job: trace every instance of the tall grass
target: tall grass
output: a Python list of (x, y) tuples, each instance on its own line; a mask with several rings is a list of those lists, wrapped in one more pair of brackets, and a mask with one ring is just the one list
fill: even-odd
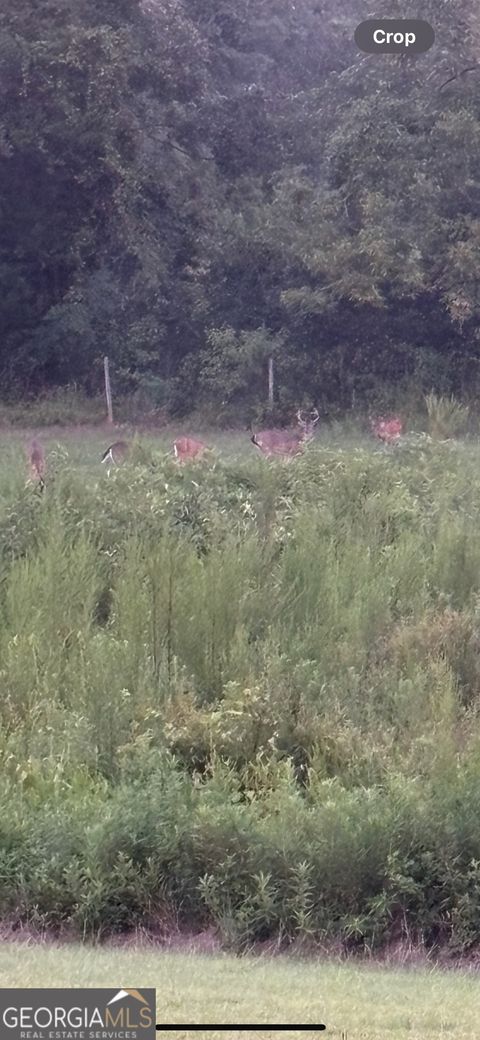
[(425, 402), (428, 419), (429, 432), (433, 437), (441, 439), (465, 433), (468, 425), (469, 413), (469, 407), (455, 399), (455, 397), (440, 396), (432, 392), (425, 396)]
[(339, 937), (347, 948), (365, 948), (403, 936), (464, 951), (476, 942), (480, 909), (480, 829), (476, 812), (480, 793), (479, 663), (480, 537), (475, 520), (480, 503), (480, 483), (474, 451), (462, 445), (417, 439), (394, 452), (313, 448), (293, 464), (236, 461), (178, 469), (162, 455), (140, 450), (135, 463), (103, 480), (81, 477), (61, 454), (43, 497), (6, 478), (1, 490), (0, 628), (0, 828), (1, 912), (7, 918), (75, 930), (91, 938), (138, 924), (167, 927), (180, 918), (192, 926), (214, 922), (225, 942), (240, 947), (271, 935), (320, 941)]

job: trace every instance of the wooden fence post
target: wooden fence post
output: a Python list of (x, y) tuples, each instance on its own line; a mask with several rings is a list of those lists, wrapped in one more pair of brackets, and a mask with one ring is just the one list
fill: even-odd
[(268, 401), (270, 409), (273, 409), (274, 399), (274, 366), (273, 357), (269, 357), (268, 362)]
[(113, 417), (112, 400), (110, 379), (109, 370), (109, 362), (108, 357), (104, 357), (104, 365), (105, 387), (106, 400), (107, 404), (108, 420), (110, 424), (113, 424)]

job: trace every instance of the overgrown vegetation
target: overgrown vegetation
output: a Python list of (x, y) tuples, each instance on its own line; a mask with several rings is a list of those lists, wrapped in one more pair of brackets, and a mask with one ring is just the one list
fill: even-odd
[(3, 919), (47, 928), (72, 928), (92, 939), (137, 925), (167, 929), (179, 921), (191, 928), (214, 924), (225, 943), (239, 949), (266, 937), (342, 942), (346, 949), (372, 948), (402, 937), (464, 953), (477, 942), (480, 916), (480, 791), (479, 666), (480, 494), (476, 447), (418, 436), (392, 449), (316, 444), (292, 464), (240, 457), (178, 468), (156, 448), (137, 443), (132, 463), (109, 477), (78, 470), (60, 448), (49, 454), (50, 479), (42, 496), (5, 468), (1, 484), (0, 685), (0, 909)]

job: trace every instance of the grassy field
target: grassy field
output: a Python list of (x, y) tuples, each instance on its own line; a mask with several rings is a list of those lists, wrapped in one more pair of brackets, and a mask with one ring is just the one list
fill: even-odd
[[(62, 425), (34, 427), (7, 427), (2, 430), (2, 443), (4, 451), (2, 470), (22, 458), (32, 436), (36, 436), (49, 452), (62, 451), (75, 466), (95, 473), (102, 451), (114, 440), (139, 438), (144, 445), (160, 454), (171, 455), (175, 438), (179, 436), (192, 436), (202, 440), (213, 449), (214, 455), (227, 460), (242, 457), (246, 459), (258, 457), (258, 450), (250, 443), (251, 432), (247, 427), (243, 430), (220, 430), (201, 427), (187, 423), (157, 428), (145, 428), (122, 424), (110, 428), (107, 423), (91, 425)], [(315, 443), (324, 447), (334, 449), (343, 447), (349, 449), (361, 447), (374, 451), (383, 450), (381, 445), (370, 436), (367, 425), (352, 422), (351, 424), (334, 424), (317, 431)]]
[[(2, 458), (0, 464), (0, 496), (11, 484), (12, 478), (22, 479), (27, 476), (26, 456), (31, 439), (34, 435), (44, 448), (51, 469), (60, 463), (73, 469), (80, 475), (93, 480), (106, 476), (105, 468), (100, 465), (100, 457), (111, 442), (121, 439), (139, 441), (147, 452), (153, 452), (158, 460), (173, 458), (173, 443), (176, 437), (186, 435), (198, 437), (213, 449), (212, 462), (219, 458), (226, 460), (255, 458), (258, 450), (251, 444), (249, 431), (223, 431), (176, 426), (158, 429), (142, 430), (138, 433), (135, 427), (127, 425), (117, 425), (112, 429), (106, 424), (90, 425), (3, 429), (1, 433), (2, 447)], [(336, 438), (328, 437), (330, 443), (346, 436), (340, 432)]]
[[(269, 1023), (322, 1022), (328, 1027), (323, 1036), (354, 1040), (477, 1040), (479, 1033), (480, 1005), (480, 982), (475, 972), (445, 972), (432, 968), (403, 969), (278, 958), (256, 958), (159, 952), (153, 949), (95, 950), (68, 946), (64, 948), (7, 944), (0, 945), (0, 986), (45, 986), (156, 987), (159, 1023)], [(204, 1040), (216, 1040), (229, 1034), (213, 1031), (193, 1033), (181, 1029), (164, 1035), (179, 1038), (197, 1035)], [(230, 1034), (251, 1037), (319, 1037), (322, 1033), (261, 1033)]]
[(112, 438), (131, 435), (129, 429), (42, 429), (48, 469), (44, 494), (25, 482), (25, 430), (3, 431), (0, 490), (0, 920), (97, 940), (133, 929), (214, 928), (225, 948), (244, 951), (267, 939), (314, 939), (366, 954), (389, 942), (406, 941), (469, 956), (477, 943), (480, 906), (480, 637), (480, 484), (477, 440), (440, 441), (413, 434), (392, 450), (378, 444), (357, 427), (324, 428), (302, 457), (285, 464), (258, 456), (246, 432), (221, 433), (184, 428), (211, 443), (214, 455), (196, 464), (177, 467), (170, 450), (177, 429), (138, 437), (129, 463), (107, 476), (99, 457)]

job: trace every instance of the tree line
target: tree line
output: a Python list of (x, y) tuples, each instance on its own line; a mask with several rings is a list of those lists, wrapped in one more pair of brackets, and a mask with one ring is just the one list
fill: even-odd
[(315, 403), (330, 413), (428, 390), (466, 395), (476, 392), (479, 378), (480, 138), (480, 20), (474, 0), (426, 0), (420, 5), (392, 2), (389, 17), (424, 17), (435, 28), (436, 42), (427, 55), (366, 56), (352, 40), (356, 25), (371, 13), (365, 1), (307, 0), (19, 0), (0, 12), (0, 85), (3, 101), (0, 127), (1, 299), (0, 372), (3, 396), (25, 396), (72, 382), (93, 394), (101, 385), (103, 354), (111, 356), (118, 390), (143, 389), (157, 405), (179, 412), (201, 405), (213, 415), (244, 416), (262, 408), (267, 398), (267, 359), (274, 358), (276, 408)]

